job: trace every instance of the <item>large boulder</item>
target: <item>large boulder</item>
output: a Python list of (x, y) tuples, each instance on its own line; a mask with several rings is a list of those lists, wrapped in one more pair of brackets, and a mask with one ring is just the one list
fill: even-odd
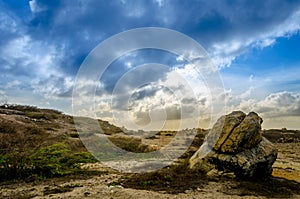
[(261, 125), (263, 120), (256, 113), (252, 112), (247, 115), (240, 111), (235, 111), (228, 115), (220, 117), (207, 136), (203, 144), (195, 154), (191, 158), (189, 162), (191, 169), (199, 169), (206, 172), (215, 169), (222, 171), (234, 172), (237, 177), (247, 177), (266, 176), (272, 174), (272, 166), (277, 157), (277, 151), (273, 144), (263, 137), (262, 138)]

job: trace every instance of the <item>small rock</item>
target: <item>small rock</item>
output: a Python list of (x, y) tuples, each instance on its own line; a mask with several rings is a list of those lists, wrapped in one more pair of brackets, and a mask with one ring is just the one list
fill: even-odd
[(107, 187), (110, 187), (108, 188), (115, 189), (120, 189), (124, 188), (120, 185), (111, 185)]

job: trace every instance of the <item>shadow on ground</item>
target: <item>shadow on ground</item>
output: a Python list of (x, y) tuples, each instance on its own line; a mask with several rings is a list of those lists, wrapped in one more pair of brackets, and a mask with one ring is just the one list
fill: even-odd
[(165, 193), (174, 194), (184, 193), (188, 190), (195, 190), (200, 191), (210, 184), (211, 181), (222, 185), (218, 187), (217, 186), (215, 191), (223, 193), (227, 195), (248, 196), (263, 196), (269, 198), (285, 198), (290, 197), (295, 194), (300, 196), (300, 183), (282, 178), (275, 177), (271, 177), (263, 179), (249, 180), (239, 180), (226, 176), (210, 178), (200, 172), (194, 172), (186, 168), (186, 165), (180, 166), (167, 167), (155, 172), (148, 173), (127, 175), (120, 180), (120, 183), (123, 187), (136, 189), (156, 191), (160, 191)]

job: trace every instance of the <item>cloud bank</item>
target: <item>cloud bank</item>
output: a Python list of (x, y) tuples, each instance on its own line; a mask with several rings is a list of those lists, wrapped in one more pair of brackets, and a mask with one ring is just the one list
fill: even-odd
[[(110, 1), (56, 0), (49, 1), (43, 0), (33, 0), (16, 5), (11, 2), (2, 0), (0, 4), (0, 84), (0, 100), (4, 99), (12, 103), (23, 103), (62, 109), (67, 112), (71, 113), (71, 100), (73, 85), (79, 68), (84, 59), (93, 48), (109, 37), (120, 32), (135, 28), (153, 26), (169, 28), (179, 31), (191, 37), (204, 46), (212, 60), (220, 70), (227, 92), (220, 94), (219, 98), (224, 97), (228, 103), (228, 110), (233, 109), (254, 110), (268, 117), (299, 117), (299, 105), (300, 81), (296, 74), (300, 65), (299, 59), (291, 66), (284, 66), (284, 71), (270, 68), (260, 73), (253, 70), (247, 71), (245, 67), (234, 70), (235, 65), (240, 57), (249, 55), (252, 51), (257, 50), (263, 51), (277, 45), (279, 38), (289, 38), (299, 34), (300, 24), (300, 1), (239, 1), (235, 2), (221, 1), (193, 1), (185, 2), (181, 1), (157, 0), (150, 1), (144, 0), (139, 1), (121, 0)], [(162, 103), (168, 120), (176, 120), (181, 117), (179, 104), (184, 104), (192, 109), (195, 104), (201, 108), (204, 121), (208, 121), (212, 99), (206, 86), (202, 79), (194, 76), (193, 67), (183, 62), (180, 57), (164, 52), (149, 50), (145, 52), (133, 52), (120, 58), (107, 70), (101, 82), (82, 82), (83, 89), (90, 84), (97, 84), (97, 116), (109, 119), (112, 115), (111, 110), (112, 106), (121, 112), (128, 108), (132, 111), (130, 116), (140, 124), (147, 124), (152, 109), (154, 114), (161, 113)], [(118, 80), (126, 73), (139, 65), (150, 62), (162, 63), (170, 66), (170, 71), (148, 71), (146, 76), (142, 74), (132, 77), (132, 81), (140, 81), (133, 78), (147, 78), (158, 82), (136, 88), (127, 83), (128, 87), (124, 92), (131, 93), (132, 97), (128, 107), (122, 107), (124, 103), (121, 95), (114, 96), (114, 104), (110, 103), (112, 92)], [(192, 86), (196, 89), (197, 102), (186, 98), (178, 101), (170, 90), (185, 90), (170, 80), (175, 71), (191, 81)], [(161, 86), (162, 82), (168, 85), (168, 89)]]

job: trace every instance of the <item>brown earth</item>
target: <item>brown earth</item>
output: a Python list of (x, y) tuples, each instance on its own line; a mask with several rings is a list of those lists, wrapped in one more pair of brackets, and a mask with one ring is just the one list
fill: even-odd
[[(221, 175), (217, 175), (212, 172), (207, 176), (199, 172), (195, 173), (187, 169), (186, 160), (200, 147), (207, 132), (207, 130), (198, 129), (197, 135), (189, 149), (175, 164), (153, 172), (138, 174), (131, 174), (121, 173), (105, 166), (100, 163), (90, 163), (81, 165), (85, 170), (76, 174), (58, 178), (42, 179), (44, 180), (32, 179), (5, 181), (0, 183), (0, 198), (89, 198), (188, 198), (300, 198), (300, 156), (299, 152), (300, 148), (300, 132), (283, 129), (279, 130), (264, 130), (264, 136), (274, 143), (278, 149), (278, 157), (273, 166), (273, 170), (272, 177), (265, 179), (258, 179), (250, 181), (240, 181), (233, 178), (232, 174), (228, 173)], [(14, 125), (18, 128), (24, 128), (24, 126), (33, 126), (44, 130), (43, 136), (48, 136), (47, 142), (40, 145), (48, 145), (48, 142), (54, 143), (64, 139), (72, 146), (72, 150), (85, 150), (78, 136), (71, 117), (51, 110), (39, 110), (23, 111), (22, 107), (10, 109), (3, 107), (0, 110), (0, 122), (9, 126), (8, 124)], [(119, 147), (125, 146), (130, 150), (150, 150), (144, 146), (161, 147), (170, 142), (177, 132), (159, 132), (148, 138), (134, 140), (135, 147), (131, 148), (124, 144), (125, 141), (132, 141), (127, 134), (121, 133), (121, 129), (113, 126), (106, 122), (100, 121), (104, 128), (112, 138), (112, 142), (117, 137), (127, 137), (124, 142), (116, 141)]]

